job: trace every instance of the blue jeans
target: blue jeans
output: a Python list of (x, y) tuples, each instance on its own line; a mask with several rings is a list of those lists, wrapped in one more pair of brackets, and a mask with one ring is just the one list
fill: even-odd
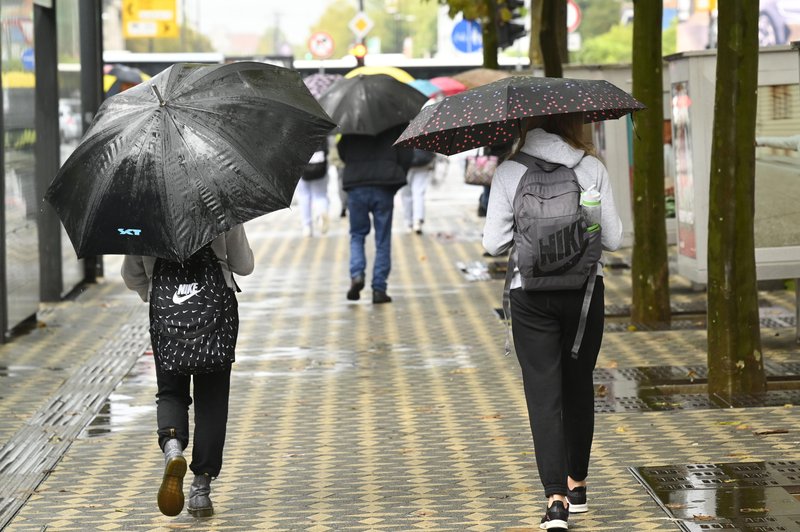
[[(350, 278), (364, 276), (366, 268), (365, 239), (374, 223), (376, 252), (371, 285), (373, 291), (387, 291), (387, 280), (391, 267), (391, 230), (393, 214), (395, 188), (376, 186), (354, 187), (348, 190), (347, 205), (349, 211), (350, 231)], [(372, 213), (372, 222), (369, 220)]]

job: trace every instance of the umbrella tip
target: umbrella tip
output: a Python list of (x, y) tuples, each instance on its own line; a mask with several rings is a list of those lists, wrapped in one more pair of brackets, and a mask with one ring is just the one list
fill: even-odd
[(151, 89), (155, 94), (159, 102), (161, 107), (165, 106), (166, 102), (163, 99), (159, 91), (155, 85), (151, 85)]

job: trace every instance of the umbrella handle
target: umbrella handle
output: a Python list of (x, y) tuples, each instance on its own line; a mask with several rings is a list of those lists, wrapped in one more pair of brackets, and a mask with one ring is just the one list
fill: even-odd
[(161, 107), (165, 106), (166, 102), (163, 99), (160, 93), (155, 85), (151, 85), (151, 88), (153, 92), (154, 92), (158, 99)]

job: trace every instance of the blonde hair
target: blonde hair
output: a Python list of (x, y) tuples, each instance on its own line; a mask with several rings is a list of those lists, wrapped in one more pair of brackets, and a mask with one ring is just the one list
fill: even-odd
[(582, 150), (588, 154), (592, 155), (596, 155), (595, 149), (593, 145), (585, 140), (584, 133), (584, 114), (580, 112), (572, 113), (531, 117), (520, 119), (520, 125), (521, 135), (517, 146), (515, 152), (519, 150), (524, 144), (526, 138), (527, 132), (533, 129), (539, 128), (559, 136), (574, 148)]

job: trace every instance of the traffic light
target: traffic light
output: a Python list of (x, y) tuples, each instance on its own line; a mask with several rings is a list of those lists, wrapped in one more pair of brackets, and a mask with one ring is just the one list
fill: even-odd
[(364, 59), (367, 53), (367, 48), (365, 44), (361, 43), (357, 43), (351, 48), (350, 53), (356, 58), (358, 66), (364, 66)]
[(497, 7), (497, 39), (499, 48), (506, 48), (512, 45), (518, 39), (526, 34), (525, 25), (514, 21), (523, 17), (524, 0), (498, 0)]

